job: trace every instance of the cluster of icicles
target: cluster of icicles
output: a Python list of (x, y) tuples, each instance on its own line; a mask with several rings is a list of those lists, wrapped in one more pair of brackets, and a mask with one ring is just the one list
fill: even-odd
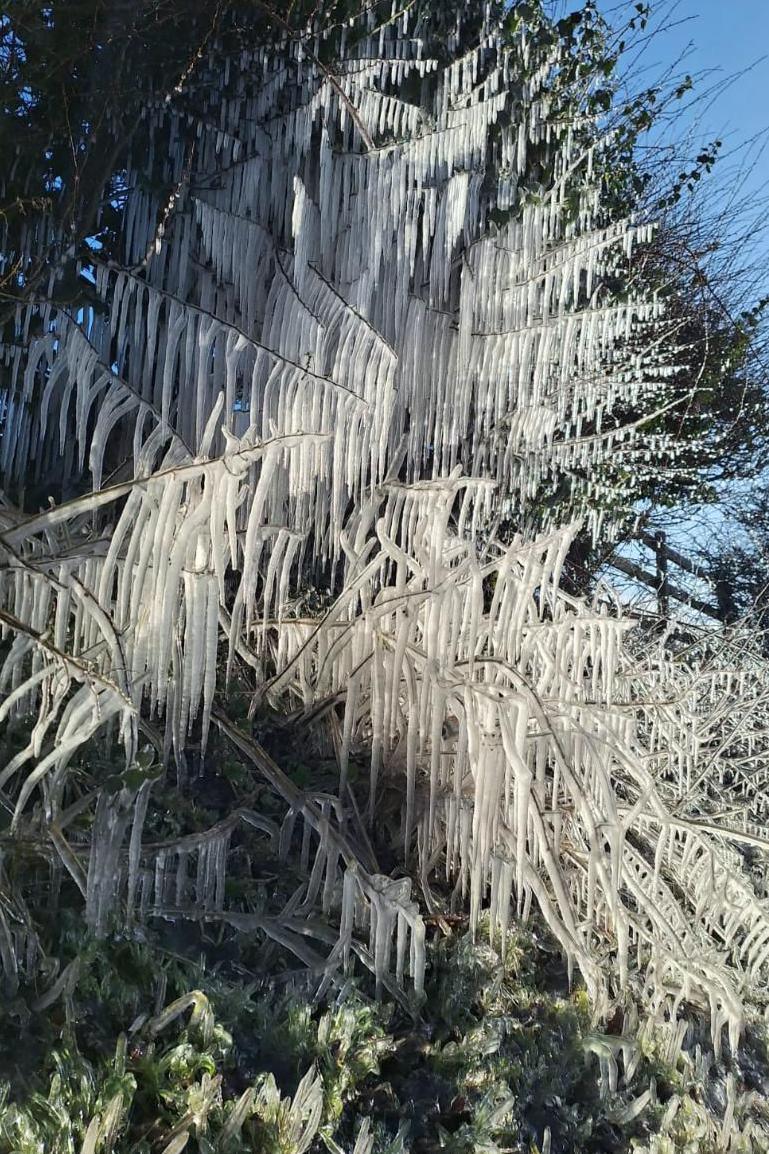
[[(662, 324), (653, 295), (611, 300), (602, 278), (628, 258), (639, 229), (602, 222), (589, 151), (579, 156), (570, 129), (547, 122), (547, 82), (555, 57), (521, 75), (528, 45), (504, 44), (492, 27), (442, 68), (428, 57), (407, 9), (342, 55), (333, 77), (301, 36), (223, 67), (215, 49), (180, 97), (146, 113), (146, 129), (175, 197), (160, 231), (167, 195), (151, 193), (138, 155), (129, 170), (121, 267), (94, 260), (91, 274), (105, 309), (19, 311), (16, 341), (1, 349), (4, 392), (0, 474), (11, 491), (63, 477), (61, 502), (35, 516), (1, 507), (0, 618), (8, 644), (0, 673), (0, 723), (31, 713), (29, 741), (0, 771), (15, 830), (40, 821), (84, 895), (89, 922), (101, 932), (121, 902), (129, 920), (206, 914), (260, 930), (330, 978), (356, 953), (390, 990), (424, 978), (424, 926), (407, 880), (390, 881), (357, 856), (344, 831), (349, 760), (369, 751), (371, 806), (385, 780), (400, 781), (406, 797), (398, 838), (429, 905), (438, 864), (475, 926), (484, 908), (497, 935), (535, 902), (600, 1008), (633, 971), (645, 975), (648, 1004), (673, 1016), (684, 999), (709, 1004), (716, 1047), (725, 1023), (736, 1041), (744, 985), (760, 978), (769, 950), (768, 908), (703, 813), (726, 756), (703, 711), (703, 682), (627, 652), (627, 620), (562, 596), (557, 583), (571, 530), (502, 547), (492, 528), (568, 477), (588, 475), (596, 497), (602, 462), (649, 453), (642, 428), (601, 431), (617, 404), (641, 406), (664, 393), (667, 368), (653, 359)], [(165, 758), (183, 774), (190, 728), (205, 749), (215, 700), (238, 661), (250, 667), (261, 692), (276, 709), (315, 711), (339, 762), (340, 798), (289, 797), (282, 827), (242, 811), (209, 833), (158, 845), (142, 840), (152, 786), (100, 793), (87, 870), (66, 835), (71, 757), (98, 733), (111, 732), (134, 762), (142, 717), (160, 720)], [(258, 914), (224, 908), (228, 845), (241, 821), (258, 830), (279, 856), (297, 853), (306, 884), (287, 910)], [(301, 573), (330, 573), (341, 591), (322, 620), (306, 621), (291, 608)], [(529, 146), (546, 140), (556, 154), (554, 185), (535, 202), (522, 195)], [(0, 913), (5, 970), (16, 967), (25, 926)], [(338, 928), (311, 950), (301, 923), (319, 906)], [(575, 171), (585, 173), (581, 210), (570, 218), (563, 205)], [(418, 100), (397, 95), (406, 77), (417, 77)], [(506, 223), (490, 223), (498, 207), (512, 210)]]

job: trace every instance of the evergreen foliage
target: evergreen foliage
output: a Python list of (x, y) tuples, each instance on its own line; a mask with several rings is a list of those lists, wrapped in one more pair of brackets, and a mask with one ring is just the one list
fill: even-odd
[(593, 1031), (585, 991), (569, 992), (554, 944), (540, 928), (510, 932), (504, 961), (482, 935), (474, 944), (459, 925), (445, 937), (446, 927), (429, 943), (430, 975), (425, 1010), (416, 1022), (395, 1006), (374, 1002), (359, 985), (351, 982), (331, 1005), (316, 1005), (301, 983), (289, 993), (270, 982), (246, 981), (237, 974), (249, 951), (242, 942), (239, 962), (194, 961), (154, 936), (146, 944), (120, 938), (101, 943), (70, 927), (67, 916), (60, 921), (56, 950), (80, 966), (79, 981), (46, 1008), (27, 1010), (24, 1025), (27, 1044), (22, 1062), (12, 1041), (14, 1008), (3, 1010), (1, 1149), (4, 1154), (67, 1154), (71, 1151), (137, 1152), (188, 1150), (292, 1154), (296, 1151), (454, 1152), (551, 1150), (582, 1154), (605, 1151), (719, 1150), (722, 1130), (713, 1104), (726, 1089), (738, 1119), (734, 1149), (750, 1149), (751, 1135), (765, 1142), (769, 1119), (754, 1090), (767, 1079), (763, 1036), (756, 1036), (727, 1070), (683, 1053), (670, 1061), (671, 1039), (664, 1029), (646, 1030), (640, 1039), (615, 1020), (603, 1034)]

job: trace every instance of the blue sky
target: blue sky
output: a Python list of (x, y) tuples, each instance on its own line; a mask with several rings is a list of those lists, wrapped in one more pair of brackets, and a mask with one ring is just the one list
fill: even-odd
[[(769, 179), (769, 0), (651, 0), (656, 24), (662, 26), (646, 48), (644, 58), (650, 81), (680, 59), (679, 68), (682, 73), (690, 72), (697, 79), (696, 90), (700, 98), (686, 116), (703, 141), (722, 138), (725, 152), (742, 144), (756, 167), (749, 181), (758, 187)], [(618, 5), (616, 0), (600, 0), (600, 6), (613, 22), (633, 8), (631, 3)], [(751, 146), (745, 143), (757, 137)]]
[[(635, 87), (651, 84), (675, 64), (680, 74), (690, 73), (695, 79), (695, 94), (700, 94), (670, 131), (675, 138), (691, 128), (699, 145), (720, 138), (723, 142), (723, 157), (713, 176), (718, 184), (730, 184), (733, 172), (747, 206), (746, 217), (769, 218), (769, 203), (761, 204), (769, 194), (769, 0), (651, 0), (658, 32), (650, 39), (640, 63), (646, 71), (642, 82), (636, 81)], [(735, 532), (727, 519), (721, 523), (716, 509), (705, 509), (701, 518), (692, 517), (673, 526), (673, 533), (684, 552), (689, 552), (696, 538), (702, 543), (714, 534), (730, 536)], [(616, 0), (599, 0), (599, 5), (613, 24), (620, 23), (634, 5)], [(769, 282), (769, 238), (766, 231), (755, 237), (757, 262)], [(767, 260), (762, 262), (761, 253), (767, 253)], [(716, 177), (720, 167), (724, 176)]]

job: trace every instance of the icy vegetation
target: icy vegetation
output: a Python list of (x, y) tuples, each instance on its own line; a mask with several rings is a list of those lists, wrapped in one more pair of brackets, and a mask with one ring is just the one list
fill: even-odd
[[(607, 533), (620, 474), (674, 464), (677, 445), (648, 436), (644, 425), (665, 407), (676, 354), (657, 299), (633, 263), (652, 226), (610, 214), (595, 170), (602, 145), (572, 92), (572, 117), (557, 116), (559, 47), (533, 47), (526, 25), (504, 33), (470, 3), (434, 31), (411, 8), (370, 9), (345, 27), (286, 34), (280, 44), (230, 57), (214, 42), (178, 94), (148, 108), (123, 183), (121, 263), (94, 258), (86, 269), (99, 303), (74, 310), (42, 303), (17, 312), (14, 338), (1, 347), (3, 403), (0, 475), (8, 497), (0, 508), (1, 721), (17, 741), (0, 769), (8, 861), (19, 845), (39, 854), (56, 887), (75, 884), (91, 930), (190, 919), (258, 934), (308, 967), (326, 992), (359, 966), (374, 972), (376, 989), (415, 1007), (426, 986), (425, 919), (468, 910), (471, 934), (488, 917), (490, 941), (502, 951), (513, 923), (538, 912), (587, 990), (596, 1021), (621, 1008), (632, 1032), (668, 1031), (667, 1062), (676, 1066), (692, 1010), (706, 1012), (714, 1054), (737, 1052), (747, 1008), (765, 989), (769, 951), (765, 815), (766, 673), (748, 638), (693, 632), (685, 642), (643, 632), (607, 594), (587, 604), (561, 591), (560, 571), (578, 521)], [(199, 771), (215, 727), (271, 787), (268, 811), (253, 797), (208, 828), (168, 835), (154, 802), (163, 770), (183, 787)], [(226, 704), (237, 684), (252, 686), (251, 717), (282, 715), (311, 735), (316, 757), (335, 758), (336, 782), (294, 781)], [(306, 1150), (319, 1122), (318, 1087), (311, 1070), (288, 1102), (268, 1080), (226, 1114), (233, 1137), (253, 1111), (282, 1134), (278, 1149)], [(47, 971), (34, 920), (10, 883), (0, 914), (0, 955), (9, 991)], [(233, 861), (242, 881), (246, 843), (298, 873), (296, 890), (275, 906), (231, 895)], [(636, 1059), (630, 1040), (593, 1045), (607, 1095)], [(82, 1149), (95, 1149), (119, 1114), (108, 1103)], [(58, 500), (34, 514), (23, 503), (58, 477)], [(388, 875), (372, 846), (387, 834), (402, 867)], [(110, 766), (83, 783), (84, 765), (98, 754)], [(402, 800), (389, 819), (380, 799), (396, 787)], [(355, 1154), (371, 1150), (368, 1132), (359, 1132)], [(625, 1116), (650, 1104), (646, 1089)]]
[[(281, 992), (269, 982), (249, 985), (135, 942), (89, 942), (80, 935), (61, 935), (64, 956), (76, 954), (82, 973), (68, 1023), (60, 1028), (54, 1015), (36, 1014), (27, 1029), (26, 1059), (19, 1063), (6, 1030), (0, 1043), (0, 1077), (12, 1077), (0, 1091), (0, 1154), (67, 1154), (71, 1151), (147, 1154), (182, 1150), (234, 1154), (340, 1154), (406, 1154), (445, 1150), (460, 1154), (530, 1154), (547, 1150), (583, 1154), (606, 1151), (641, 1154), (766, 1149), (769, 1115), (755, 1055), (765, 1041), (757, 1035), (729, 1075), (712, 1069), (700, 1046), (675, 1058), (675, 1029), (660, 1025), (623, 1035), (593, 1031), (585, 993), (569, 997), (551, 944), (540, 929), (534, 934), (518, 929), (507, 936), (505, 962), (480, 934), (474, 943), (462, 932), (430, 943), (426, 1017), (418, 1026), (391, 1003), (373, 1002), (350, 986), (342, 999), (321, 1007), (304, 991)], [(725, 1109), (732, 1147), (723, 1143)], [(29, 1050), (44, 1055), (30, 1071)], [(737, 1079), (752, 1079), (753, 1090), (742, 1089)]]

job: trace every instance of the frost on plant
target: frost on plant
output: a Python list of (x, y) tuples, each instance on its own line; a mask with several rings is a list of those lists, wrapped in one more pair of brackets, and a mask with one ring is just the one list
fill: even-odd
[[(495, 936), (536, 905), (602, 1011), (632, 984), (652, 1015), (674, 1017), (685, 1003), (705, 1005), (717, 1050), (725, 1026), (736, 1045), (746, 995), (765, 979), (769, 951), (762, 784), (749, 764), (765, 745), (763, 667), (737, 643), (678, 655), (643, 635), (606, 599), (586, 604), (561, 592), (559, 574), (577, 521), (608, 533), (605, 513), (626, 497), (606, 477), (675, 463), (676, 447), (644, 427), (669, 404), (676, 346), (636, 253), (651, 235), (649, 222), (617, 219), (601, 198), (601, 143), (575, 90), (565, 117), (558, 42), (544, 47), (524, 24), (504, 33), (495, 8), (464, 3), (452, 18), (374, 5), (345, 25), (302, 27), (232, 56), (214, 41), (179, 91), (162, 104), (147, 102), (126, 175), (120, 262), (94, 256), (88, 270), (99, 307), (34, 304), (19, 310), (2, 356), (1, 484), (20, 500), (0, 506), (1, 722), (27, 722), (0, 772), (12, 835), (35, 832), (83, 892), (88, 923), (101, 934), (119, 910), (128, 921), (201, 916), (260, 931), (328, 980), (360, 960), (381, 988), (423, 990), (425, 929), (416, 894), (436, 910), (447, 887), (453, 904), (468, 903), (473, 926), (488, 908)], [(144, 836), (154, 785), (140, 763), (145, 737), (182, 785), (205, 751), (214, 722), (284, 799), (281, 815), (239, 810), (213, 829), (160, 840)], [(227, 713), (227, 691), (245, 675), (259, 703), (307, 722), (337, 757), (338, 792), (300, 790)], [(286, 906), (261, 911), (227, 904), (231, 838), (243, 822), (302, 873), (302, 884)], [(360, 827), (375, 823), (380, 786), (396, 780), (404, 793), (398, 845), (410, 877), (386, 878), (351, 835), (350, 764), (364, 750), (370, 768)], [(73, 784), (84, 746), (123, 750), (118, 781), (94, 777), (91, 796)], [(0, 912), (0, 954), (10, 982), (27, 955), (25, 918)], [(264, 1087), (260, 1100), (296, 1145), (310, 1130)], [(59, 498), (41, 513), (24, 508), (24, 491), (48, 487), (56, 474)], [(297, 596), (309, 581), (324, 596), (325, 613), (307, 616)], [(90, 846), (67, 831), (82, 812), (92, 813)], [(739, 804), (724, 817), (723, 783), (734, 774)], [(619, 414), (632, 408), (647, 416), (623, 424)]]

